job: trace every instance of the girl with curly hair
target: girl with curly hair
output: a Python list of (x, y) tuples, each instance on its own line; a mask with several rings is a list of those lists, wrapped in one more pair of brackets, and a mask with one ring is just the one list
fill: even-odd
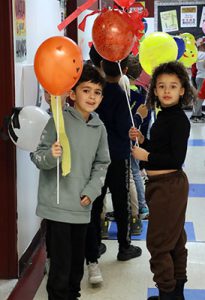
[(186, 268), (187, 264), (186, 233), (184, 228), (189, 186), (187, 177), (182, 168), (186, 156), (187, 148), (187, 144), (190, 132), (190, 123), (186, 115), (183, 110), (183, 105), (187, 105), (193, 99), (193, 93), (187, 72), (183, 65), (176, 61), (162, 64), (154, 70), (147, 98), (147, 103), (149, 107), (153, 107), (157, 106), (161, 108), (156, 120), (153, 124), (150, 131), (150, 139), (145, 138), (136, 128), (132, 128), (129, 134), (131, 139), (138, 139), (140, 147), (134, 146), (132, 150), (132, 155), (137, 159), (141, 160), (147, 173), (146, 193), (145, 194), (150, 213), (149, 218), (147, 236), (147, 247), (151, 255), (150, 264), (151, 270), (154, 274), (153, 278), (159, 290), (159, 296), (152, 296), (147, 299), (174, 300), (185, 300), (183, 293), (184, 284), (187, 280)]

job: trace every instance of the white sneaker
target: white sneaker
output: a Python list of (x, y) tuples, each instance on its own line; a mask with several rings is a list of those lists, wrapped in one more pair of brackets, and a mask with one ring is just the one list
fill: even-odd
[(98, 284), (103, 282), (102, 274), (101, 273), (98, 263), (89, 263), (88, 268), (88, 280), (90, 284)]

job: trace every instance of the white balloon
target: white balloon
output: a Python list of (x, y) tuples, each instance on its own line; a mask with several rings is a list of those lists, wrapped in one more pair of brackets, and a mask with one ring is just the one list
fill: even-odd
[(40, 108), (36, 106), (26, 106), (21, 109), (19, 113), (15, 112), (11, 117), (8, 132), (11, 139), (16, 146), (24, 150), (29, 151), (35, 151), (40, 141), (40, 137), (44, 128), (48, 121), (50, 117), (48, 113)]

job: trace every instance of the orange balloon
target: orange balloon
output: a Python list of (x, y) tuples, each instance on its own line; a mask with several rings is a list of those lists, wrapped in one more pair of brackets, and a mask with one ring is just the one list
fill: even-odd
[(57, 37), (52, 37), (46, 40), (41, 44), (36, 53), (34, 60), (34, 69), (38, 80), (43, 87), (48, 92), (53, 95), (61, 95), (70, 90), (76, 83), (80, 77), (82, 72), (83, 66), (83, 60), (80, 48), (79, 48), (75, 42), (70, 39), (66, 37), (56, 36)]
[(130, 17), (126, 12), (117, 10), (109, 10), (104, 13), (102, 13), (95, 19), (92, 30), (92, 37), (95, 48), (100, 55), (104, 58), (110, 61), (118, 61), (123, 59), (128, 56), (132, 49), (136, 38), (134, 28), (132, 21)]

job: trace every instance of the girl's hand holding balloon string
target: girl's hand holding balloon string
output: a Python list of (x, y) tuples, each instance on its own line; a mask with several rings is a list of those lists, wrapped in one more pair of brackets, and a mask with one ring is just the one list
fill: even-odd
[(129, 131), (129, 137), (131, 140), (136, 141), (136, 139), (138, 140), (139, 144), (142, 144), (144, 141), (144, 137), (142, 133), (137, 128), (133, 127), (131, 127)]
[(133, 146), (132, 149), (132, 154), (134, 158), (139, 160), (142, 161), (148, 161), (149, 151), (148, 153), (145, 149), (135, 146)]
[(57, 158), (61, 156), (62, 154), (62, 149), (61, 145), (57, 140), (52, 146), (51, 150), (52, 152), (53, 157)]

